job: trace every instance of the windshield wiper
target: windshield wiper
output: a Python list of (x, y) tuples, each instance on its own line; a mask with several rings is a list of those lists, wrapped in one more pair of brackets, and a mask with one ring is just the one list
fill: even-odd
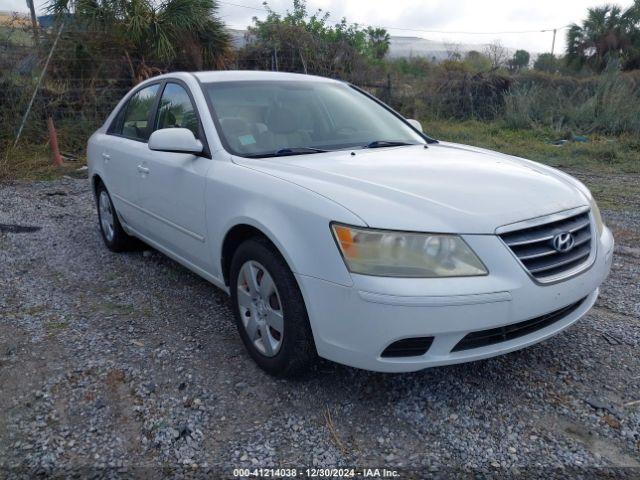
[(289, 147), (285, 148), (282, 148), (274, 152), (274, 155), (278, 156), (287, 155), (295, 155), (309, 153), (323, 153), (328, 152), (328, 150), (310, 147)]
[(330, 151), (322, 149), (310, 147), (288, 147), (279, 149), (273, 152), (261, 153), (245, 155), (249, 157), (262, 158), (271, 157), (286, 156), (307, 154), (318, 153), (324, 153)]
[(416, 143), (412, 143), (400, 141), (378, 140), (369, 143), (362, 148), (378, 148), (385, 147), (400, 146), (419, 145)]

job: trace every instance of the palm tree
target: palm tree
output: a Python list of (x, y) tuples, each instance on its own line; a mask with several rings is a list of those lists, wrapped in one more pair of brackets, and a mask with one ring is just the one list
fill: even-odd
[(230, 38), (222, 22), (216, 17), (217, 7), (215, 0), (167, 0), (159, 4), (151, 0), (50, 0), (48, 10), (60, 18), (73, 19), (78, 29), (93, 36), (103, 35), (109, 39), (110, 44), (121, 51), (128, 64), (135, 83), (176, 66), (190, 69), (223, 68), (231, 50)]
[(623, 21), (628, 31), (628, 35), (631, 45), (627, 52), (625, 63), (623, 66), (626, 70), (640, 69), (640, 0), (635, 0), (633, 5), (628, 8), (623, 15)]
[(586, 19), (580, 25), (574, 24), (570, 26), (567, 35), (567, 59), (570, 65), (580, 68), (586, 65), (599, 72), (603, 70), (611, 60), (618, 59), (624, 68), (628, 68), (637, 58), (640, 48), (640, 0), (635, 0), (633, 5), (624, 11), (618, 5), (606, 5), (589, 9)]
[(366, 31), (368, 38), (369, 47), (374, 58), (381, 59), (387, 54), (390, 46), (390, 36), (386, 30), (382, 28), (378, 28), (368, 27)]

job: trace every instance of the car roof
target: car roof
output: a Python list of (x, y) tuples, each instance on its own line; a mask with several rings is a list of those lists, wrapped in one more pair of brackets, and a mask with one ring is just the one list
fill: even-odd
[(249, 70), (245, 71), (239, 70), (224, 70), (220, 71), (208, 71), (192, 72), (202, 83), (215, 82), (238, 81), (304, 81), (339, 82), (325, 77), (294, 73), (266, 71), (257, 71)]

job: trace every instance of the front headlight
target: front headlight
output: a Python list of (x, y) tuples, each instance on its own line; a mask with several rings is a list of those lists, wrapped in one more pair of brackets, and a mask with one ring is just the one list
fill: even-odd
[(336, 224), (332, 224), (332, 231), (348, 268), (351, 272), (368, 275), (396, 277), (418, 277), (422, 278), (476, 276), (488, 274), (487, 270), (479, 259), (462, 238), (456, 235), (440, 234), (428, 234), (368, 229)]
[(602, 235), (604, 229), (604, 225), (599, 208), (594, 198), (591, 196), (590, 202), (590, 206), (593, 217), (597, 228), (598, 236)]

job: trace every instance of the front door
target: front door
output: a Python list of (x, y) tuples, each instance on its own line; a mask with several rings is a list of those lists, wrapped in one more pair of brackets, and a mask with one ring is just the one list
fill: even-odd
[[(153, 151), (149, 150), (150, 154), (141, 165), (142, 169), (140, 185), (140, 203), (146, 217), (144, 234), (165, 248), (196, 266), (208, 271), (212, 269), (212, 258), (209, 243), (206, 238), (205, 197), (206, 174), (214, 162), (204, 156), (184, 153)], [(177, 83), (168, 82), (164, 87), (156, 115), (155, 128), (188, 128), (205, 144), (197, 112), (185, 88)]]

